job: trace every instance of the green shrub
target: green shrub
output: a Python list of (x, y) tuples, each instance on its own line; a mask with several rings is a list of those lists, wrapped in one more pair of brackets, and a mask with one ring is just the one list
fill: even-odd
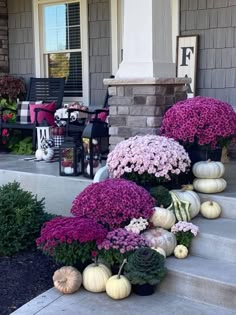
[(35, 197), (32, 193), (22, 190), (19, 183), (14, 182), (0, 186), (0, 256), (7, 255), (7, 256), (15, 254), (19, 251), (27, 248), (35, 243), (35, 240), (39, 235), (42, 224), (46, 221), (50, 220), (53, 216), (44, 212), (44, 199), (38, 200), (36, 195)]

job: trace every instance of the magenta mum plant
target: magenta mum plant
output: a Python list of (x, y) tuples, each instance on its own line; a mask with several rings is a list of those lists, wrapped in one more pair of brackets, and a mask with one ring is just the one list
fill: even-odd
[(135, 251), (137, 249), (141, 247), (147, 247), (148, 243), (147, 242), (142, 235), (128, 231), (122, 228), (119, 228), (108, 233), (102, 243), (98, 245), (99, 253), (99, 257), (109, 264), (112, 265), (118, 265), (122, 263), (122, 261)]
[(142, 217), (147, 219), (151, 217), (155, 203), (154, 200), (148, 192), (143, 188), (130, 181), (122, 179), (109, 179), (104, 181), (90, 185), (74, 199), (71, 211), (72, 214), (80, 218), (89, 218), (95, 220), (111, 230), (116, 228), (123, 227), (128, 224), (132, 218), (137, 218)]
[(189, 169), (191, 163), (188, 155), (183, 147), (177, 142), (169, 138), (153, 135), (148, 135), (144, 136), (136, 136), (120, 142), (108, 156), (107, 165), (112, 177), (117, 178), (126, 178), (132, 180), (141, 185), (157, 185), (162, 182), (166, 182), (170, 181), (175, 177), (182, 173), (186, 173)]
[(103, 226), (92, 220), (73, 217), (57, 217), (46, 223), (42, 229), (40, 237), (36, 241), (37, 247), (40, 249), (46, 254), (54, 258), (58, 263), (62, 263), (65, 265), (75, 265), (78, 261), (85, 262), (91, 258), (91, 252), (96, 251), (97, 249), (97, 245), (101, 243), (107, 234), (107, 230)]
[(236, 136), (236, 114), (231, 106), (224, 102), (214, 98), (197, 96), (177, 103), (167, 111), (162, 121), (161, 134), (170, 138), (172, 138), (184, 145), (190, 145), (197, 144), (202, 146), (207, 145), (213, 148), (217, 146), (223, 146), (226, 144)]

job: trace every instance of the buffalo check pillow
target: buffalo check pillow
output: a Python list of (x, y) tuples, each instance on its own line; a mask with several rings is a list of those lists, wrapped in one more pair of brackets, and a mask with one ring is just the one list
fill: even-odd
[(41, 104), (44, 102), (42, 101), (35, 101), (37, 102), (31, 101), (22, 101), (17, 104), (17, 113), (16, 122), (22, 124), (29, 124), (31, 123), (30, 114), (30, 104)]

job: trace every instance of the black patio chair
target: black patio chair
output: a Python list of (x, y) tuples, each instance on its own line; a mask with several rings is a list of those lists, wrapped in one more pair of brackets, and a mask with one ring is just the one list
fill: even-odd
[[(35, 102), (41, 100), (45, 103), (50, 103), (54, 101), (56, 104), (56, 109), (61, 108), (63, 99), (64, 92), (65, 78), (31, 78), (27, 95), (26, 101)], [(52, 113), (52, 112), (46, 109), (40, 108), (35, 109), (35, 119), (34, 123), (30, 123), (26, 124), (3, 122), (2, 117), (4, 111), (9, 111), (9, 109), (5, 107), (6, 108), (0, 108), (0, 140), (2, 136), (2, 129), (15, 129), (23, 131), (26, 130), (32, 131), (32, 146), (33, 150), (36, 150), (36, 135), (37, 137), (36, 128), (38, 125), (38, 113), (41, 111)], [(15, 112), (17, 113), (17, 109)]]

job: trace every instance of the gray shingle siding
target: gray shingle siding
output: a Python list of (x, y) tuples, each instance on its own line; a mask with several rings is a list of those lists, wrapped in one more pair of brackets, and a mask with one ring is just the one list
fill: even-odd
[(216, 97), (230, 103), (236, 108), (236, 21), (236, 0), (181, 0), (181, 10), (180, 14), (181, 26), (181, 35), (194, 35), (199, 34), (200, 38), (198, 55), (197, 88), (197, 94), (202, 95)]

